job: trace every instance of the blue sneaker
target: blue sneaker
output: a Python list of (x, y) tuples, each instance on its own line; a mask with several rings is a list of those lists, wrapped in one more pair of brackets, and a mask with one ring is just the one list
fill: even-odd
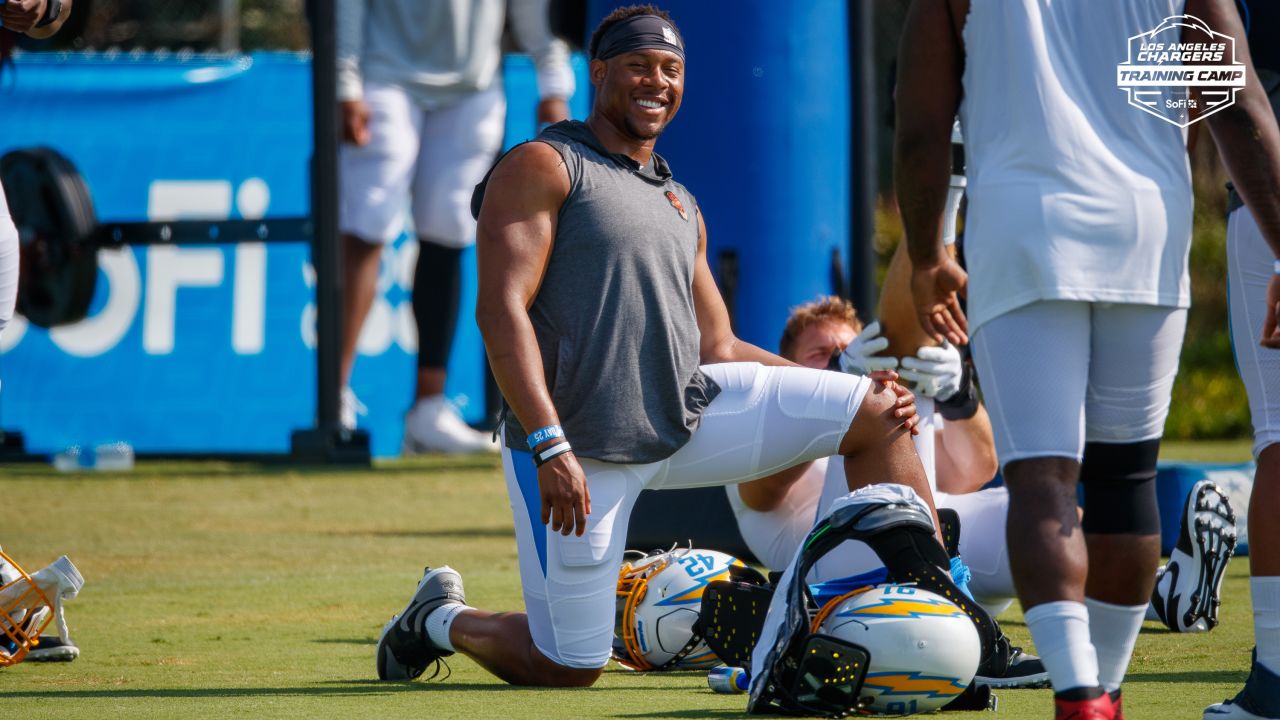
[(1251, 672), (1242, 690), (1233, 698), (1207, 707), (1203, 715), (1204, 720), (1280, 720), (1280, 676), (1272, 672), (1257, 661), (1255, 648), (1253, 655)]

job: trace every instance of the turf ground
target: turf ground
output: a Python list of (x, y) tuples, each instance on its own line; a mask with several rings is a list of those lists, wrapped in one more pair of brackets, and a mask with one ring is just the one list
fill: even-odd
[[(383, 464), (371, 472), (279, 469), (224, 463), (143, 463), (129, 475), (65, 475), (37, 465), (0, 468), (6, 522), (0, 536), (4, 549), (32, 571), (66, 552), (84, 573), (87, 587), (67, 608), (71, 632), (84, 654), (73, 664), (26, 663), (0, 670), (0, 706), (17, 718), (228, 718), (373, 717), (505, 718), (546, 717), (673, 718), (739, 716), (745, 697), (711, 694), (701, 673), (637, 674), (612, 666), (594, 689), (566, 691), (519, 689), (502, 686), (467, 658), (451, 658), (452, 676), (446, 682), (380, 683), (374, 680), (373, 646), (382, 623), (405, 603), (424, 564), (449, 564), (463, 572), (470, 604), (489, 609), (521, 608), (509, 506), (496, 459), (428, 459)], [(1220, 627), (1207, 635), (1175, 635), (1150, 622), (1143, 631), (1125, 689), (1125, 710), (1129, 720), (1199, 718), (1202, 706), (1232, 695), (1246, 678), (1251, 636), (1246, 560), (1238, 559), (1228, 569)], [(999, 717), (1047, 718), (1051, 712), (1049, 690), (1001, 691)], [(1247, 460), (1248, 443), (1168, 444), (1165, 457), (1214, 461)], [(1028, 640), (1020, 617), (1013, 610), (1000, 618), (1015, 642)], [(949, 718), (982, 718), (988, 713), (948, 714)]]

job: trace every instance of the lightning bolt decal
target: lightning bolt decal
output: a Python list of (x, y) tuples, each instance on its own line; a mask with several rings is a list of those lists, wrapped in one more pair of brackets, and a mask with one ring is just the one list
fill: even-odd
[(910, 695), (922, 695), (932, 698), (947, 698), (956, 696), (963, 692), (966, 686), (951, 678), (923, 675), (919, 673), (888, 672), (884, 673), (868, 673), (863, 688), (870, 690), (878, 690), (880, 696)]

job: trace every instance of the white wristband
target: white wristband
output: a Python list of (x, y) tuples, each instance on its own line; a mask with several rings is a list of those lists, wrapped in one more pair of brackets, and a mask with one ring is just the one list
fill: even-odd
[(1275, 259), (1273, 267), (1274, 274), (1280, 275), (1280, 259)]

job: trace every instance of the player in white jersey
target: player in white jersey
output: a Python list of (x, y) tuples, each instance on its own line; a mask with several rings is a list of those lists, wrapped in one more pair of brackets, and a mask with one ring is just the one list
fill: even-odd
[[(1249, 554), (1255, 647), (1251, 671), (1244, 688), (1233, 698), (1206, 708), (1203, 717), (1218, 720), (1280, 719), (1280, 525), (1274, 521), (1280, 514), (1280, 397), (1280, 336), (1276, 323), (1280, 291), (1280, 221), (1276, 209), (1277, 190), (1275, 156), (1271, 156), (1270, 186), (1262, 194), (1240, 182), (1240, 166), (1231, 166), (1232, 176), (1245, 192), (1231, 194), (1227, 235), (1231, 334), (1238, 367), (1248, 393), (1255, 438), (1253, 449), (1257, 464), (1249, 507)], [(1274, 3), (1251, 3), (1250, 50), (1259, 82), (1269, 95), (1273, 112), (1280, 111), (1280, 50), (1274, 36), (1280, 28), (1280, 8)], [(1276, 138), (1276, 121), (1273, 116), (1269, 125), (1257, 127), (1257, 135), (1273, 145)]]
[[(1130, 107), (1115, 86), (1115, 67), (1133, 37), (1185, 13), (1203, 19), (1214, 30), (1237, 36), (1237, 55), (1251, 75), (1234, 6), (1226, 0), (1044, 3), (1029, 0), (915, 0), (909, 14), (900, 56), (895, 153), (895, 181), (913, 266), (912, 285), (919, 321), (933, 336), (962, 343), (970, 332), (1010, 496), (1008, 535), (1011, 565), (1029, 629), (1053, 680), (1057, 716), (1096, 720), (1120, 717), (1120, 688), (1147, 605), (1159, 552), (1159, 521), (1154, 492), (1155, 465), (1189, 304), (1187, 263), (1192, 201), (1184, 134), (1179, 127)], [(1240, 92), (1236, 105), (1208, 119), (1230, 173), (1257, 194), (1280, 187), (1280, 172), (1268, 165), (1273, 143), (1256, 139), (1265, 101), (1255, 82)], [(941, 232), (951, 118), (959, 112), (967, 141), (969, 200), (966, 255), (971, 278), (943, 251)], [(1086, 486), (1083, 522), (1075, 511), (1076, 483)], [(967, 324), (956, 293), (968, 289)]]
[[(937, 507), (954, 511), (959, 523), (958, 551), (972, 575), (967, 589), (993, 616), (1001, 613), (1016, 597), (1006, 549), (1007, 489), (1003, 487), (983, 488), (998, 470), (987, 416), (979, 404), (970, 418), (946, 420), (939, 411), (920, 421), (921, 433), (913, 438), (932, 484)], [(847, 491), (845, 478), (839, 472), (829, 474), (826, 457), (763, 479), (725, 488), (743, 540), (759, 561), (774, 572), (785, 568), (819, 513)], [(780, 347), (781, 356), (811, 368), (825, 368), (831, 356), (851, 346), (854, 355), (885, 343), (874, 330), (864, 333), (853, 306), (834, 296), (797, 307), (789, 318)], [(1174, 632), (1197, 632), (1212, 629), (1220, 596), (1214, 582), (1203, 604), (1187, 605), (1201, 578), (1220, 578), (1228, 558), (1215, 559), (1192, 551), (1170, 561), (1180, 564), (1181, 585), (1158, 582), (1165, 568), (1157, 572), (1157, 586), (1148, 619), (1161, 621)], [(847, 550), (831, 553), (817, 562), (808, 580), (817, 583), (864, 573), (879, 567), (880, 561), (861, 543), (851, 543)], [(1189, 503), (1222, 497), (1216, 487), (1198, 485), (1189, 495)], [(886, 281), (884, 299), (910, 292), (892, 276)], [(1185, 515), (1186, 533), (1195, 537), (1197, 514)], [(1212, 543), (1219, 532), (1229, 534), (1230, 528), (1207, 527), (1202, 529)], [(892, 346), (921, 341), (905, 332)], [(936, 405), (931, 397), (917, 396), (917, 406)], [(886, 358), (862, 358), (862, 363)]]
[(361, 329), (375, 298), (383, 246), (400, 235), (410, 197), (414, 232), (419, 237), (412, 302), (418, 335), (418, 362), (414, 403), (405, 418), (403, 453), (497, 451), (487, 434), (470, 429), (444, 395), (446, 369), (459, 312), (463, 250), (475, 243), (475, 224), (470, 211), (471, 193), (502, 147), (506, 103), (501, 78), (503, 28), (508, 19), (516, 41), (534, 60), (541, 100), (536, 110), (539, 123), (548, 124), (568, 118), (566, 101), (575, 89), (566, 46), (549, 32), (548, 0), (338, 0), (338, 93), (345, 141), (340, 153), (341, 207), (345, 278), (341, 421), (354, 429), (361, 406), (349, 386)]

